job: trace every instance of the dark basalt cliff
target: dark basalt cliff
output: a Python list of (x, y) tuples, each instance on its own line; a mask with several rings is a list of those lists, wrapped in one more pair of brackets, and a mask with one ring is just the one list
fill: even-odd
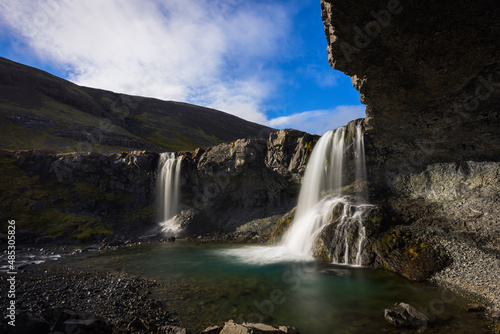
[(401, 223), (435, 228), (470, 238), (484, 249), (500, 251), (500, 163), (500, 8), (496, 1), (401, 1), (393, 0), (378, 2), (369, 1), (321, 0), (330, 65), (350, 76), (366, 107), (365, 134), (367, 161), (372, 200)]
[(181, 191), (183, 199), (182, 205), (186, 210), (179, 217), (188, 234), (218, 231), (231, 232), (245, 224), (253, 222), (251, 229), (263, 233), (267, 226), (292, 209), (296, 205), (302, 176), (305, 170), (308, 157), (318, 137), (295, 130), (281, 130), (270, 135), (268, 140), (252, 140), (242, 139), (232, 143), (219, 145), (203, 150), (197, 150), (192, 157), (186, 157), (183, 162)]
[[(155, 201), (159, 154), (141, 151), (107, 155), (96, 153), (59, 153), (52, 151), (12, 151), (0, 150), (0, 188), (4, 190), (0, 195), (0, 219), (15, 219), (18, 230), (17, 238), (25, 242), (88, 242), (136, 239), (141, 236), (158, 232)], [(318, 137), (294, 130), (283, 130), (269, 134), (269, 139), (242, 139), (234, 142), (188, 152), (178, 153), (183, 156), (181, 172), (181, 212), (178, 220), (185, 229), (186, 235), (197, 235), (208, 232), (234, 232), (243, 225), (250, 223), (247, 229), (262, 234), (269, 234), (276, 225), (277, 220), (296, 205), (302, 175), (306, 166), (307, 159)]]

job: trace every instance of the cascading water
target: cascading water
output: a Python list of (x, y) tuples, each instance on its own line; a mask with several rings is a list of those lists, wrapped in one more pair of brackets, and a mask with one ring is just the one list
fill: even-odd
[(362, 265), (362, 253), (366, 235), (366, 231), (363, 222), (366, 213), (372, 205), (362, 203), (362, 199), (366, 196), (365, 191), (359, 190), (357, 200), (350, 196), (343, 195), (343, 189), (350, 180), (345, 180), (346, 170), (346, 151), (353, 150), (352, 154), (355, 166), (355, 175), (358, 183), (362, 185), (366, 182), (366, 173), (362, 125), (362, 121), (357, 121), (353, 140), (346, 140), (347, 127), (342, 127), (334, 131), (327, 132), (317, 143), (310, 157), (301, 189), (295, 218), (283, 241), (283, 245), (293, 254), (313, 256), (313, 244), (325, 226), (332, 223), (334, 212), (337, 216), (335, 232), (329, 248), (335, 263)]
[(175, 217), (178, 212), (179, 194), (179, 186), (181, 166), (182, 156), (176, 157), (174, 153), (163, 153), (160, 155), (159, 166), (158, 190), (159, 200), (159, 211), (160, 225), (162, 232), (166, 234), (175, 235), (179, 232), (180, 228), (176, 222)]
[(356, 177), (356, 182), (358, 186), (358, 190), (357, 195), (359, 200), (367, 200), (367, 192), (366, 188), (367, 177), (365, 155), (364, 141), (363, 130), (363, 126), (362, 122), (357, 122), (356, 125), (355, 148), (355, 152), (356, 158), (355, 157)]

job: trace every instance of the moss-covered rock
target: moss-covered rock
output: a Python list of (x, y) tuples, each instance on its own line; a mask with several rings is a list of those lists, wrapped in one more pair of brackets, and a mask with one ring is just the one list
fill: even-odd
[(418, 281), (424, 280), (434, 273), (440, 270), (452, 262), (444, 250), (437, 246), (430, 243), (423, 237), (412, 232), (410, 228), (402, 227), (395, 227), (388, 231), (377, 236), (373, 244), (373, 250), (377, 256), (375, 266), (399, 273), (411, 280)]
[(0, 150), (0, 167), (2, 171), (0, 175), (0, 211), (4, 219), (15, 219), (18, 231), (22, 231), (17, 237), (25, 242), (45, 241), (52, 242), (93, 242), (113, 234), (132, 236), (138, 236), (154, 223), (154, 173), (157, 159), (156, 155), (143, 152), (136, 152), (111, 155), (93, 154), (60, 154), (50, 151), (13, 151)]

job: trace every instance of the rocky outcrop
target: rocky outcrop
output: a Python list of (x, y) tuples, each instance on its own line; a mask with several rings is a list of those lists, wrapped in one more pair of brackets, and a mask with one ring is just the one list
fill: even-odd
[[(138, 151), (118, 154), (78, 153), (61, 154), (53, 151), (11, 151), (1, 150), (0, 158), (3, 173), (0, 177), (0, 184), (4, 190), (0, 195), (0, 211), (2, 217), (17, 220), (18, 238), (27, 242), (62, 242), (114, 240), (124, 241), (157, 232), (155, 189), (159, 157), (157, 153)], [(243, 225), (251, 223), (235, 235), (234, 239), (252, 237), (256, 234), (270, 236), (278, 219), (296, 205), (301, 178), (309, 155), (317, 137), (294, 130), (283, 130), (270, 135), (269, 140), (259, 139), (244, 139), (231, 143), (183, 153), (181, 173), (181, 212), (178, 217), (187, 235), (197, 235), (209, 232), (234, 232)]]
[(371, 250), (375, 253), (373, 266), (382, 268), (399, 273), (410, 280), (417, 281), (421, 281), (429, 278), (433, 274), (444, 268), (452, 262), (446, 250), (424, 233), (419, 233), (409, 228), (399, 227), (395, 227), (372, 238)]
[(412, 306), (408, 304), (404, 303), (397, 303), (393, 308), (385, 309), (384, 314), (385, 319), (390, 323), (398, 327), (413, 328), (426, 328), (430, 322), (430, 318)]
[(496, 2), (491, 0), (478, 2), (392, 1), (375, 3), (368, 1), (321, 0), (322, 13), (328, 45), (329, 61), (332, 67), (350, 76), (366, 107), (365, 138), (371, 201), (376, 203), (398, 223), (434, 227), (469, 238), (481, 248), (500, 252), (499, 235), (500, 225), (498, 207), (499, 200), (500, 160), (500, 46), (498, 36), (500, 14)]
[(330, 223), (323, 228), (320, 232), (313, 247), (313, 255), (318, 258), (328, 262), (352, 264), (357, 264), (366, 266), (373, 265), (375, 259), (375, 255), (373, 243), (376, 241), (382, 226), (383, 215), (375, 206), (368, 206), (365, 208), (357, 207), (346, 202), (342, 201), (337, 203), (329, 211)]
[(16, 152), (0, 151), (0, 157), (3, 173), (0, 178), (3, 191), (0, 199), (2, 216), (16, 221), (17, 233), (16, 238), (30, 242), (59, 242), (98, 241), (107, 237), (124, 240), (137, 237), (154, 227), (154, 184), (158, 155), (154, 153), (139, 152), (105, 155), (94, 153), (59, 154), (51, 151), (20, 151)]
[(186, 215), (182, 212), (179, 219), (189, 234), (217, 231), (231, 232), (248, 223), (256, 225), (270, 233), (270, 230), (264, 227), (268, 224), (275, 224), (276, 220), (295, 206), (300, 188), (301, 177), (305, 169), (308, 157), (318, 137), (294, 130), (281, 130), (270, 135), (269, 140), (244, 139), (231, 143), (211, 147), (205, 150), (199, 149), (191, 156), (186, 156), (182, 163), (181, 175), (182, 207), (190, 212), (186, 219), (181, 219)]
[(231, 334), (253, 334), (251, 333), (260, 334), (301, 334), (298, 330), (292, 327), (288, 327), (284, 326), (274, 327), (269, 325), (258, 323), (248, 323), (238, 324), (231, 320), (226, 322), (224, 326), (221, 331), (213, 330), (208, 333)]

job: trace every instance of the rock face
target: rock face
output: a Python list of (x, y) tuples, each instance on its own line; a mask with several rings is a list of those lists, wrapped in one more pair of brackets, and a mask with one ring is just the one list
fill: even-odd
[(435, 227), (469, 237), (481, 246), (490, 250), (500, 251), (500, 226), (498, 210), (500, 200), (498, 188), (500, 171), (500, 44), (498, 38), (500, 15), (496, 1), (462, 1), (453, 3), (415, 0), (401, 2), (394, 0), (376, 3), (370, 1), (322, 0), (321, 4), (331, 66), (351, 76), (354, 86), (360, 93), (362, 102), (366, 105), (365, 140), (371, 200), (401, 223)]
[[(0, 212), (2, 217), (11, 217), (17, 219), (18, 236), (28, 242), (62, 242), (116, 240), (123, 241), (156, 232), (157, 227), (155, 186), (159, 157), (157, 153), (135, 151), (127, 153), (105, 155), (96, 153), (78, 153), (62, 154), (51, 151), (22, 151), (14, 152), (2, 150), (0, 154), (0, 164), (3, 172), (0, 178), (1, 189), (6, 189), (0, 195)], [(270, 234), (281, 216), (292, 209), (296, 204), (301, 178), (309, 155), (318, 137), (294, 130), (284, 130), (271, 134), (268, 140), (259, 139), (249, 140), (244, 139), (192, 152), (184, 152), (181, 172), (181, 206), (183, 210), (179, 215), (179, 219), (187, 235), (218, 231), (232, 232), (244, 224), (251, 223), (244, 232), (254, 231), (263, 234)]]
[(243, 224), (259, 221), (261, 226), (269, 222), (275, 223), (278, 218), (293, 208), (297, 201), (301, 178), (306, 166), (307, 159), (318, 137), (294, 130), (282, 130), (270, 135), (269, 140), (239, 140), (235, 142), (211, 147), (205, 150), (198, 150), (191, 156), (186, 156), (182, 163), (181, 174), (183, 178), (181, 188), (183, 208), (190, 210), (190, 214), (181, 213), (180, 217), (181, 223), (189, 233), (199, 233), (215, 231), (234, 231)]
[[(110, 237), (124, 240), (133, 237), (137, 237), (154, 227), (154, 180), (158, 157), (156, 153), (135, 152), (107, 155), (88, 153), (60, 154), (48, 151), (22, 151), (16, 152), (0, 151), (0, 159), (3, 173), (0, 178), (3, 191), (0, 198), (2, 216), (16, 218), (19, 239), (25, 237), (27, 242), (50, 242), (99, 241), (106, 237)], [(23, 229), (34, 233), (23, 233)]]
[[(353, 221), (351, 222), (343, 217), (347, 210), (354, 211), (357, 209), (350, 206), (346, 208), (347, 203), (339, 202), (331, 209), (330, 216), (331, 223), (325, 226), (318, 235), (316, 242), (313, 246), (313, 255), (318, 258), (328, 262), (354, 264), (359, 260), (360, 265), (368, 266), (373, 265), (375, 257), (373, 243), (378, 235), (382, 226), (383, 217), (380, 211), (374, 206), (367, 209), (363, 212), (361, 219), (351, 218)], [(364, 229), (362, 233), (364, 241), (360, 239), (360, 229)], [(346, 240), (350, 248), (346, 251)], [(346, 259), (345, 253), (348, 254)], [(357, 223), (361, 221), (364, 223)], [(359, 253), (359, 259), (357, 258)]]

